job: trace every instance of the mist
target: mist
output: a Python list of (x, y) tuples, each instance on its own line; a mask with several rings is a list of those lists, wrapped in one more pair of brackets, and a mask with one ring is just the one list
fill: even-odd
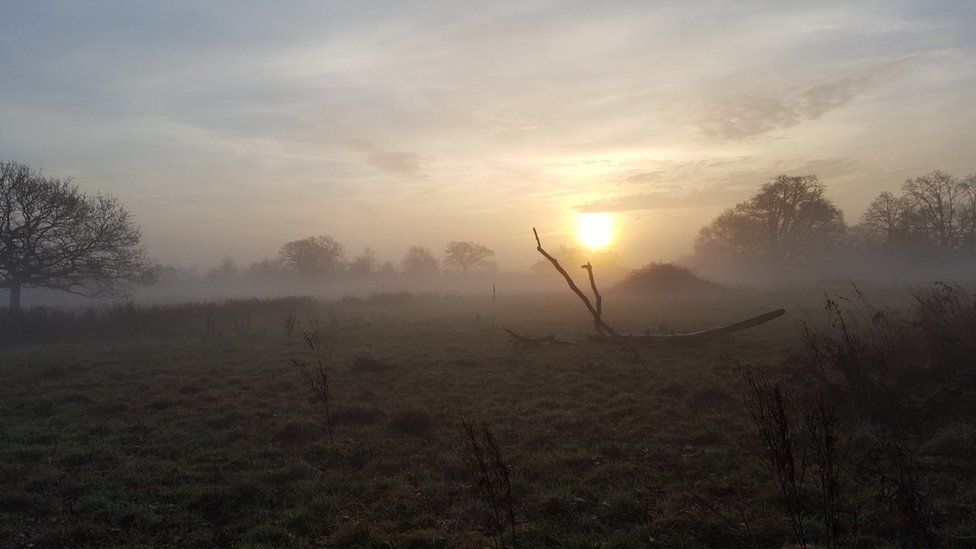
[(0, 1), (0, 547), (388, 547), (392, 548), (675, 547), (973, 547), (976, 533), (976, 4), (969, 0), (464, 1)]

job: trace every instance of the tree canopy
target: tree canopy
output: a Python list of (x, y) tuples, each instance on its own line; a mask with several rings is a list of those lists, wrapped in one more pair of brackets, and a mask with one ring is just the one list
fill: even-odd
[(447, 244), (445, 251), (444, 266), (448, 270), (464, 275), (487, 268), (492, 264), (487, 260), (494, 255), (493, 251), (485, 246), (471, 241), (453, 241)]
[(825, 187), (816, 176), (781, 176), (763, 186), (751, 199), (725, 211), (708, 226), (702, 229), (695, 244), (696, 255), (706, 260), (732, 261), (743, 260), (783, 265), (801, 262), (816, 256), (841, 240), (845, 231), (842, 212), (824, 195)]
[(428, 248), (421, 246), (410, 246), (401, 263), (402, 269), (405, 274), (417, 276), (428, 276), (438, 274), (440, 269), (439, 262)]
[(153, 271), (141, 242), (141, 234), (124, 207), (115, 199), (109, 196), (84, 194), (68, 180), (47, 177), (25, 165), (13, 162), (0, 162), (0, 287), (9, 289), (10, 308), (20, 308), (22, 287), (38, 287), (55, 289), (86, 296), (100, 296), (114, 293), (125, 287), (125, 282), (146, 283), (153, 279)]
[(333, 274), (341, 271), (344, 266), (344, 248), (340, 243), (331, 237), (322, 235), (289, 242), (283, 245), (279, 252), (279, 259), (284, 268), (290, 271), (303, 276), (315, 276)]

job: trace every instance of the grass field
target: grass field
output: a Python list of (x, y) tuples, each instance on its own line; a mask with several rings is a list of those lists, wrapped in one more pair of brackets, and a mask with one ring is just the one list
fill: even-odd
[[(758, 455), (755, 429), (743, 404), (740, 367), (764, 365), (775, 371), (800, 341), (798, 322), (823, 319), (822, 294), (813, 291), (698, 300), (608, 301), (606, 317), (625, 332), (703, 329), (785, 306), (789, 314), (771, 323), (697, 348), (666, 346), (635, 348), (593, 345), (529, 348), (516, 346), (501, 329), (580, 340), (592, 328), (580, 303), (566, 296), (500, 296), (495, 311), (487, 297), (381, 296), (328, 303), (296, 299), (188, 307), (157, 322), (136, 314), (104, 338), (80, 325), (0, 349), (0, 546), (331, 546), (480, 547), (500, 543), (479, 496), (477, 479), (465, 464), (470, 454), (460, 418), (488, 426), (509, 469), (519, 546), (612, 547), (783, 546), (793, 538), (771, 475)], [(955, 422), (945, 449), (926, 435), (921, 463), (943, 543), (965, 546), (976, 534), (976, 474), (971, 425)], [(317, 330), (331, 356), (334, 444), (326, 435), (319, 411), (292, 359), (310, 360), (300, 331)], [(860, 534), (863, 546), (898, 545), (898, 537), (875, 521)], [(293, 313), (299, 326), (287, 335), (284, 320)], [(885, 298), (904, 303), (907, 296), (892, 293)], [(811, 539), (817, 538), (817, 524), (810, 518)]]

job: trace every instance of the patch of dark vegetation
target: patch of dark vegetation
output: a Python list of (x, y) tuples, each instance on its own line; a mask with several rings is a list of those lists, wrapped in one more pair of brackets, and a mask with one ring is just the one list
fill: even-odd
[(446, 361), (442, 364), (443, 367), (451, 369), (460, 369), (477, 368), (481, 366), (481, 365), (478, 361), (466, 359), (454, 359)]
[(179, 387), (179, 393), (185, 395), (191, 394), (195, 394), (200, 392), (204, 389), (196, 384), (187, 384)]
[(63, 396), (59, 399), (59, 404), (74, 404), (85, 405), (90, 404), (94, 401), (88, 396), (80, 393), (73, 393), (71, 394), (67, 394)]
[(168, 400), (156, 400), (149, 403), (145, 406), (146, 409), (152, 411), (162, 411), (170, 408), (174, 406), (175, 402)]
[(790, 528), (789, 541), (799, 546), (847, 547), (863, 543), (925, 548), (957, 545), (964, 540), (944, 529), (946, 518), (952, 516), (952, 505), (937, 491), (938, 475), (923, 459), (924, 454), (968, 462), (975, 446), (971, 427), (976, 418), (976, 407), (962, 405), (966, 399), (950, 400), (949, 395), (971, 395), (976, 385), (976, 368), (963, 334), (976, 334), (976, 297), (958, 286), (941, 285), (914, 293), (915, 304), (906, 319), (887, 309), (874, 306), (858, 289), (855, 298), (842, 301), (828, 297), (825, 308), (829, 320), (823, 325), (806, 325), (802, 346), (786, 363), (793, 369), (775, 379), (770, 371), (757, 368), (744, 371), (744, 401), (758, 437), (752, 446), (777, 492), (781, 515)]
[(476, 425), (461, 417), (461, 426), (464, 442), (463, 459), (467, 467), (484, 510), (485, 518), (499, 548), (517, 547), (515, 501), (512, 488), (511, 469), (502, 454), (501, 449), (494, 435), (486, 423)]
[[(251, 335), (251, 319), (256, 316), (278, 314), (282, 309), (303, 311), (312, 316), (331, 307), (326, 302), (308, 297), (288, 297), (271, 299), (233, 299), (221, 303), (193, 302), (174, 304), (154, 304), (146, 305), (129, 302), (69, 309), (48, 307), (37, 307), (21, 310), (0, 309), (0, 347), (21, 343), (40, 343), (54, 341), (101, 341), (122, 338), (156, 336), (163, 334), (182, 333), (187, 325), (199, 326), (199, 335), (223, 337), (226, 333), (245, 338)], [(49, 375), (61, 375), (59, 366)]]
[(293, 421), (283, 424), (278, 431), (273, 435), (272, 440), (276, 443), (281, 445), (290, 446), (306, 444), (318, 439), (323, 435), (322, 429), (320, 425), (311, 422), (303, 421)]
[(807, 325), (803, 331), (803, 346), (791, 361), (807, 382), (823, 388), (824, 392), (841, 396), (836, 404), (846, 401), (855, 415), (897, 428), (925, 429), (950, 419), (965, 421), (976, 421), (976, 408), (971, 405), (971, 396), (976, 386), (976, 298), (962, 287), (940, 284), (913, 292), (914, 305), (907, 318), (899, 312), (875, 305), (858, 289), (855, 299), (841, 300), (828, 298), (825, 307), (828, 318), (825, 328)]
[(334, 443), (332, 409), (333, 405), (331, 388), (332, 360), (331, 350), (327, 348), (318, 332), (305, 332), (302, 336), (311, 360), (308, 362), (294, 358), (291, 362), (301, 374), (309, 394), (310, 400), (317, 404), (322, 423), (328, 434), (330, 443)]
[(430, 429), (433, 422), (431, 416), (425, 411), (413, 409), (404, 409), (393, 413), (388, 423), (389, 428), (395, 433), (409, 435), (419, 435), (424, 433)]
[(385, 413), (381, 410), (374, 408), (358, 406), (346, 406), (335, 411), (333, 415), (334, 424), (365, 425), (374, 424), (384, 417)]
[(698, 296), (717, 292), (722, 290), (722, 286), (714, 282), (701, 278), (688, 268), (672, 262), (652, 262), (642, 268), (632, 271), (619, 282), (611, 288), (612, 292), (625, 293), (635, 295), (655, 295), (694, 294)]
[(197, 495), (190, 503), (189, 508), (200, 513), (203, 518), (215, 523), (224, 522), (246, 516), (249, 510), (267, 503), (271, 501), (272, 496), (266, 487), (253, 480), (244, 479), (227, 486), (214, 487)]
[(349, 367), (350, 372), (363, 373), (381, 373), (394, 369), (398, 366), (392, 363), (378, 360), (372, 357), (364, 356), (360, 356), (353, 359)]
[(686, 400), (690, 406), (706, 408), (710, 409), (723, 407), (728, 403), (734, 400), (733, 396), (728, 390), (717, 387), (705, 387), (694, 391), (687, 395)]

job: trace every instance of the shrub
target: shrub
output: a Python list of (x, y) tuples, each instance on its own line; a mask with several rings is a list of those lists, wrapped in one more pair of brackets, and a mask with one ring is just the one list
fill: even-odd
[(652, 262), (647, 265), (630, 273), (621, 281), (613, 287), (613, 291), (637, 294), (657, 294), (678, 292), (683, 293), (712, 292), (721, 289), (720, 285), (699, 277), (688, 268), (674, 263)]

